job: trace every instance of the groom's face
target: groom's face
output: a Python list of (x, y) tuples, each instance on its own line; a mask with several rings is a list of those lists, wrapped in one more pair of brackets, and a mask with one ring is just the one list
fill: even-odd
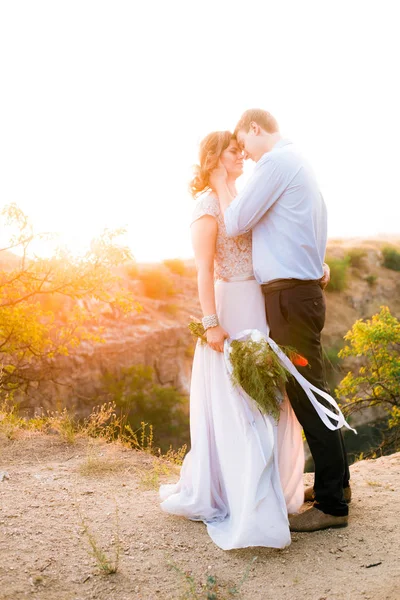
[(243, 129), (238, 131), (236, 136), (239, 148), (243, 151), (244, 159), (250, 159), (257, 162), (265, 152), (265, 150), (262, 139), (260, 126), (257, 124), (252, 122), (247, 132)]
[(258, 160), (257, 155), (257, 146), (254, 134), (251, 129), (247, 132), (244, 130), (240, 130), (237, 134), (237, 140), (239, 148), (243, 151), (244, 156), (244, 160), (251, 159), (255, 161)]

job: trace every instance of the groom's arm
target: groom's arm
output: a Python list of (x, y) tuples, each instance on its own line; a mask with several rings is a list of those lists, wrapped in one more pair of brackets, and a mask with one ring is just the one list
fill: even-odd
[(289, 178), (287, 173), (277, 161), (267, 157), (262, 162), (258, 163), (254, 173), (241, 193), (233, 199), (228, 190), (218, 190), (218, 194), (224, 217), (227, 234), (231, 238), (242, 234), (252, 229), (256, 224), (275, 203), (287, 187)]

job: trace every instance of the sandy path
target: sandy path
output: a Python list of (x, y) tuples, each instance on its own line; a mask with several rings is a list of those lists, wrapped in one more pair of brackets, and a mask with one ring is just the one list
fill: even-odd
[[(88, 441), (83, 439), (71, 445), (62, 442), (58, 436), (35, 436), (14, 441), (0, 439), (0, 471), (7, 471), (10, 479), (0, 482), (0, 599), (17, 600), (32, 596), (45, 600), (140, 600), (193, 598), (183, 577), (169, 565), (170, 560), (184, 572), (190, 572), (198, 584), (205, 583), (207, 575), (214, 575), (221, 586), (215, 598), (232, 598), (228, 594), (229, 587), (238, 583), (253, 557), (257, 557), (239, 596), (245, 600), (294, 599), (321, 600), (400, 599), (400, 454), (355, 464), (352, 468), (354, 501), (351, 506), (351, 522), (348, 528), (305, 534), (294, 534), (291, 547), (281, 551), (259, 548), (223, 552), (209, 540), (204, 525), (169, 516), (159, 511), (157, 490), (143, 488), (140, 472), (151, 467), (152, 459), (145, 455), (116, 446), (99, 443), (88, 449)], [(99, 573), (80, 519), (80, 514), (100, 545), (112, 559), (114, 550), (116, 505), (118, 509), (121, 554), (118, 573), (106, 576)], [(88, 455), (107, 467), (105, 472), (89, 476), (80, 472), (88, 463)]]

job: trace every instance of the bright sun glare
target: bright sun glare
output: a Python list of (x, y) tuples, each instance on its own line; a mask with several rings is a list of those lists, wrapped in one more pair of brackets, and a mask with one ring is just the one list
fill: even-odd
[[(127, 227), (126, 240), (139, 261), (192, 256), (189, 225), (193, 204), (187, 190), (191, 166), (196, 159), (198, 142), (208, 131), (233, 128), (242, 111), (255, 105), (269, 110), (277, 117), (283, 134), (293, 140), (312, 162), (329, 210), (329, 236), (373, 236), (399, 233), (400, 207), (397, 179), (400, 100), (396, 74), (400, 47), (394, 3), (372, 3), (358, 0), (328, 4), (315, 1), (269, 3), (251, 0), (245, 4), (225, 1), (196, 3), (181, 2), (131, 3), (71, 2), (42, 2), (2, 3), (0, 10), (0, 50), (3, 57), (0, 72), (2, 84), (0, 157), (3, 169), (0, 185), (2, 204), (16, 202), (30, 217), (37, 231), (57, 232), (60, 244), (69, 246), (75, 253), (83, 253), (104, 228)], [(54, 242), (41, 242), (35, 251), (47, 255), (54, 250)], [(246, 25), (246, 14), (256, 16)]]

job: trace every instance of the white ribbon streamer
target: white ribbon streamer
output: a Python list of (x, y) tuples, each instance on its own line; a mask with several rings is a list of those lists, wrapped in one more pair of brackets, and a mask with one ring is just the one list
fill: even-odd
[[(232, 338), (226, 339), (224, 345), (224, 353), (225, 363), (229, 374), (232, 375), (233, 369), (230, 358), (230, 348), (232, 341), (244, 341), (250, 338), (253, 341), (258, 342), (264, 339), (277, 356), (281, 364), (297, 381), (303, 389), (320, 418), (327, 428), (333, 431), (339, 429), (344, 426), (357, 434), (357, 431), (347, 423), (336, 401), (330, 395), (308, 382), (306, 378), (300, 374), (294, 365), (271, 338), (257, 329), (248, 329), (241, 332)], [(330, 406), (334, 408), (336, 412), (320, 403), (315, 396), (314, 392), (326, 400)], [(334, 420), (333, 424), (330, 419)]]

